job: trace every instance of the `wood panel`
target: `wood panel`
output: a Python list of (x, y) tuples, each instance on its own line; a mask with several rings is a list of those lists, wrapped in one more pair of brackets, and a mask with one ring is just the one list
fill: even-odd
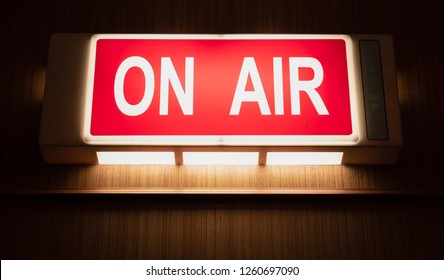
[[(1, 140), (1, 158), (4, 165), (0, 170), (0, 187), (2, 203), (2, 256), (22, 257), (177, 258), (248, 258), (421, 257), (443, 257), (444, 246), (437, 236), (443, 233), (441, 200), (444, 187), (443, 139), (444, 99), (442, 92), (442, 69), (444, 58), (438, 38), (444, 28), (442, 17), (443, 4), (412, 0), (408, 1), (319, 1), (249, 1), (191, 1), (158, 0), (154, 1), (57, 1), (44, 0), (21, 3), (10, 1), (0, 4), (1, 59), (0, 124), (3, 129)], [(400, 163), (394, 166), (278, 167), (166, 166), (59, 166), (42, 164), (38, 146), (38, 137), (49, 37), (53, 32), (134, 33), (387, 33), (394, 36), (403, 133), (405, 143)], [(107, 198), (84, 196), (69, 198), (57, 196), (32, 198), (38, 193), (110, 191), (131, 193), (165, 191), (196, 192), (214, 190), (221, 193), (240, 190), (257, 191), (292, 191), (300, 193), (316, 191), (320, 193), (408, 194), (408, 197), (357, 201), (355, 196), (283, 200), (278, 196), (248, 198), (246, 205), (240, 196), (205, 197), (157, 196), (131, 196)], [(416, 199), (414, 194), (427, 193), (427, 200), (423, 195)], [(30, 196), (9, 196), (20, 193)], [(28, 232), (35, 233), (27, 239)], [(440, 195), (430, 201), (432, 195)]]
[(357, 196), (352, 199), (343, 197), (316, 197), (298, 196), (288, 197), (280, 196), (271, 198), (266, 196), (183, 196), (172, 195), (156, 197), (134, 196), (102, 197), (35, 197), (2, 199), (0, 218), (7, 227), (2, 227), (0, 246), (2, 259), (8, 258), (93, 259), (312, 259), (442, 259), (444, 225), (442, 221), (444, 210), (442, 199), (428, 198), (420, 200), (413, 198), (399, 200)]

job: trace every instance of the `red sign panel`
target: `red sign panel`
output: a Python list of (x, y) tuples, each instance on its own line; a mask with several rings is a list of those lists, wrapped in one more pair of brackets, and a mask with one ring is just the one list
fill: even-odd
[(234, 39), (200, 38), (195, 39), (159, 38), (120, 38), (98, 37), (93, 43), (92, 64), (93, 74), (89, 100), (89, 115), (86, 120), (91, 138), (106, 136), (250, 136), (347, 136), (353, 133), (346, 40), (342, 38), (268, 39)]

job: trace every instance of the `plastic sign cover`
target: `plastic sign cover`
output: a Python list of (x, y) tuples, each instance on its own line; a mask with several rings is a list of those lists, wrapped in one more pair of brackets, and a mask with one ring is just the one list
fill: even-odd
[(308, 144), (329, 145), (351, 145), (358, 141), (359, 127), (352, 55), (350, 38), (345, 35), (233, 35), (229, 36), (145, 35), (94, 35), (91, 40), (86, 108), (84, 124), (84, 141), (88, 144), (137, 145), (300, 145)]

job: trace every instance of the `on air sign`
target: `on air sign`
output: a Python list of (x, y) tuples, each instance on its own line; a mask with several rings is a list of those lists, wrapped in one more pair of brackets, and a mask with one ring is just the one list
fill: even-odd
[(264, 137), (272, 137), (277, 142), (288, 141), (288, 136), (303, 139), (309, 136), (321, 142), (323, 136), (335, 136), (341, 141), (356, 142), (353, 124), (353, 92), (350, 83), (353, 67), (347, 58), (352, 44), (347, 36), (291, 36), (280, 38), (239, 38), (235, 36), (221, 38), (208, 36), (177, 38), (160, 38), (152, 36), (99, 35), (92, 38), (91, 46), (91, 78), (88, 100), (89, 111), (85, 120), (85, 140), (89, 143), (138, 143), (163, 141), (180, 143), (185, 139), (179, 136), (193, 136), (198, 142), (236, 144), (244, 135), (243, 144), (263, 142)]
[(47, 65), (45, 91), (39, 142), (44, 161), (50, 163), (165, 163), (180, 164), (208, 162), (212, 164), (337, 164), (393, 163), (397, 160), (402, 142), (392, 37), (384, 35), (154, 35), (120, 34), (54, 34), (51, 39)]

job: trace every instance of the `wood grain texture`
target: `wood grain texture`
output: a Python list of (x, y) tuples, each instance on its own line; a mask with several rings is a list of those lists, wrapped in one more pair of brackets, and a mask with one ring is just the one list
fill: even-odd
[(2, 199), (0, 216), (4, 225), (0, 245), (2, 258), (98, 259), (437, 259), (442, 258), (444, 226), (442, 220), (444, 209), (441, 199), (429, 198), (420, 200), (413, 198), (400, 200), (373, 198), (359, 196), (352, 199), (341, 197), (305, 197), (229, 196), (181, 196), (172, 195), (157, 197), (91, 197), (36, 197)]
[[(443, 4), (412, 0), (408, 1), (319, 1), (251, 1), (191, 1), (158, 0), (152, 1), (58, 1), (43, 0), (24, 2), (10, 1), (0, 4), (1, 59), (0, 92), (1, 160), (6, 165), (0, 169), (0, 190), (2, 194), (2, 222), (1, 257), (30, 258), (311, 258), (389, 258), (443, 257), (444, 247), (438, 236), (443, 234), (441, 198), (413, 198), (416, 193), (442, 194), (444, 189), (443, 133), (444, 107), (442, 69), (444, 58), (438, 38), (444, 29)], [(172, 166), (59, 166), (42, 164), (38, 146), (38, 137), (49, 37), (54, 32), (97, 33), (335, 33), (343, 34), (384, 33), (394, 35), (403, 134), (405, 143), (400, 163), (394, 166), (276, 167)], [(386, 198), (354, 200), (355, 196), (343, 198), (284, 198), (277, 196), (248, 198), (245, 205), (242, 196), (205, 197), (171, 196), (80, 197), (70, 198), (55, 196), (37, 198), (5, 195), (13, 193), (90, 192), (94, 190), (120, 192), (149, 192), (153, 190), (176, 192), (216, 190), (220, 192), (257, 190), (266, 191), (293, 190), (300, 193), (304, 191), (374, 193), (410, 193), (407, 198)]]

